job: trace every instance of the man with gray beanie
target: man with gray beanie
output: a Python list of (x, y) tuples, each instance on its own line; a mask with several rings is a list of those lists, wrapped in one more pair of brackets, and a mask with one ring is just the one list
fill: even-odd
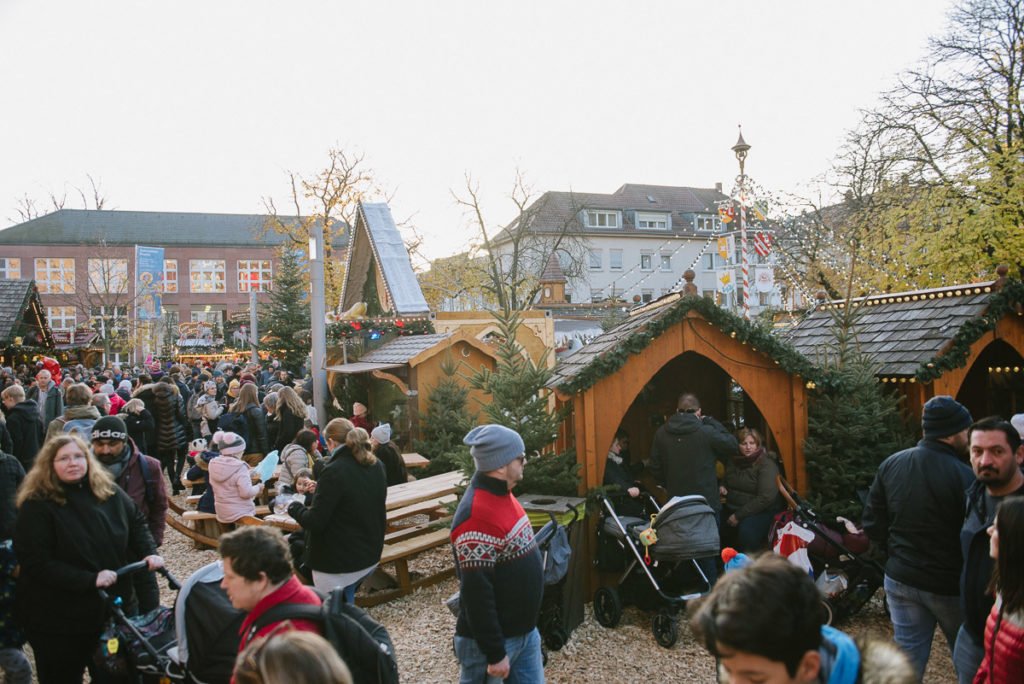
[(959, 535), (964, 516), (967, 489), (976, 478), (967, 463), (968, 431), (973, 421), (968, 410), (950, 396), (935, 396), (925, 404), (922, 417), (923, 438), (916, 446), (889, 456), (878, 468), (863, 516), (864, 528), (871, 540), (887, 553), (884, 584), (897, 644), (906, 652), (920, 680), (923, 676), (929, 657), (936, 624), (941, 628), (952, 654), (957, 633), (963, 618), (959, 597), (959, 581), (962, 563)]
[(522, 478), (525, 461), (525, 447), (521, 435), (501, 425), (482, 425), (471, 430), (464, 439), (474, 460), (476, 471), (453, 517), (451, 537), (460, 584), (460, 601), (455, 640), (455, 651), (460, 664), (462, 683), (495, 682), (506, 679), (531, 684), (544, 681), (540, 639), (537, 624), (543, 590), (542, 561), (528, 517), (511, 491)]
[[(131, 498), (144, 518), (156, 545), (162, 545), (166, 525), (167, 497), (160, 462), (155, 458), (142, 454), (128, 435), (124, 421), (118, 416), (103, 416), (94, 422), (91, 434), (91, 443), (95, 456), (114, 478), (119, 487)], [(140, 573), (133, 576), (133, 584), (138, 602), (138, 611), (143, 614), (159, 606), (159, 590), (154, 573)]]

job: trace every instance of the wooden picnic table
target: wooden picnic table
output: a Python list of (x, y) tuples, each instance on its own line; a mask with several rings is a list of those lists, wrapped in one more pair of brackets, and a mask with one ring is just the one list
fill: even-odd
[(431, 461), (418, 453), (410, 452), (408, 453), (403, 453), (402, 456), (406, 469), (412, 469), (421, 468), (427, 466)]

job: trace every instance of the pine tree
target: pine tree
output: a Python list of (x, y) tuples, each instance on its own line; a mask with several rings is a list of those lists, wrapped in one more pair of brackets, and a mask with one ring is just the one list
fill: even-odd
[(490, 394), (491, 402), (482, 408), (489, 421), (516, 430), (523, 438), (529, 463), (524, 472), (524, 479), (520, 486), (521, 491), (553, 495), (576, 495), (578, 486), (578, 467), (572, 450), (561, 454), (546, 452), (555, 440), (561, 417), (549, 411), (549, 393), (546, 387), (553, 374), (546, 364), (546, 354), (535, 364), (516, 339), (516, 333), (522, 321), (519, 312), (511, 311), (495, 314), (500, 336), (496, 351), (498, 359), (494, 372), (482, 367), (471, 379), (471, 386)]
[(304, 364), (310, 352), (310, 342), (308, 334), (297, 337), (297, 333), (307, 333), (310, 329), (310, 308), (307, 290), (303, 277), (298, 253), (285, 245), (280, 249), (276, 264), (277, 270), (269, 300), (264, 306), (262, 318), (266, 329), (267, 346), (275, 357), (280, 358), (284, 368), (294, 373)]
[(414, 442), (416, 450), (430, 459), (430, 464), (423, 471), (424, 475), (434, 475), (458, 469), (473, 469), (468, 448), (461, 441), (473, 426), (473, 421), (467, 410), (469, 390), (457, 380), (459, 365), (448, 355), (440, 365), (444, 376), (430, 392), (426, 410), (421, 419), (421, 433), (423, 438)]
[(846, 305), (836, 314), (832, 331), (835, 338), (835, 353), (821, 360), (823, 365), (837, 371), (838, 381), (834, 387), (813, 398), (809, 406), (809, 431), (804, 446), (810, 489), (810, 501), (826, 519), (841, 515), (859, 523), (863, 505), (859, 496), (868, 489), (882, 460), (911, 443), (910, 436), (902, 417), (899, 397), (888, 390), (877, 380), (878, 365), (858, 348), (855, 324), (862, 310)]

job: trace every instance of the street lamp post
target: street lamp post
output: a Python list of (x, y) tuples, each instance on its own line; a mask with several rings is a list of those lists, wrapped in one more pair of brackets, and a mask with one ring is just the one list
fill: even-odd
[(323, 228), (314, 224), (309, 239), (309, 256), (311, 323), (311, 347), (310, 370), (313, 386), (313, 402), (318, 418), (317, 424), (322, 430), (325, 424), (326, 413), (325, 404), (327, 385), (326, 358), (325, 301), (324, 255), (325, 251)]
[(732, 149), (738, 161), (740, 170), (739, 183), (739, 201), (740, 205), (739, 212), (743, 293), (742, 310), (744, 320), (750, 320), (750, 309), (749, 300), (750, 296), (749, 277), (749, 269), (747, 249), (746, 214), (746, 186), (745, 161), (751, 146), (745, 142), (740, 128), (738, 140)]

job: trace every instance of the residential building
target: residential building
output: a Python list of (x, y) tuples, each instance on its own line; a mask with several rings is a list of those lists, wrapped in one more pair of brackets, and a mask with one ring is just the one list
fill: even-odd
[[(737, 220), (725, 225), (718, 209), (732, 205), (719, 183), (715, 188), (703, 188), (626, 184), (609, 194), (548, 191), (523, 212), (535, 236), (553, 236), (564, 231), (569, 241), (583, 241), (583, 250), (559, 249), (557, 255), (566, 278), (565, 297), (569, 303), (593, 303), (612, 300), (649, 302), (683, 285), (682, 273), (691, 268), (696, 272), (695, 283), (704, 295), (715, 299), (724, 306), (737, 309), (742, 303), (741, 242), (737, 234), (731, 260), (719, 255), (719, 238), (738, 232)], [(756, 314), (763, 306), (779, 306), (778, 286), (754, 290), (754, 271), (758, 265), (767, 266), (774, 262), (771, 256), (759, 256), (754, 249), (754, 225), (748, 233), (748, 257), (751, 292), (751, 312)], [(517, 229), (518, 219), (495, 239), (499, 250), (511, 253), (510, 235)], [(543, 261), (535, 265), (538, 275), (548, 267), (546, 253), (536, 248)]]
[[(50, 328), (57, 333), (87, 326), (97, 331), (101, 339), (117, 338), (118, 343), (107, 350), (108, 362), (136, 360), (139, 352), (177, 333), (179, 323), (196, 322), (221, 327), (231, 314), (249, 309), (250, 289), (262, 294), (272, 289), (275, 266), (275, 250), (285, 242), (283, 235), (264, 229), (268, 216), (257, 215), (64, 209), (0, 230), (0, 279), (35, 279)], [(148, 342), (135, 339), (135, 246), (164, 248), (163, 278), (161, 288), (162, 316), (157, 325), (147, 328)], [(346, 238), (338, 238), (332, 245), (332, 259), (345, 259)], [(278, 217), (288, 223), (302, 220), (294, 217)]]

